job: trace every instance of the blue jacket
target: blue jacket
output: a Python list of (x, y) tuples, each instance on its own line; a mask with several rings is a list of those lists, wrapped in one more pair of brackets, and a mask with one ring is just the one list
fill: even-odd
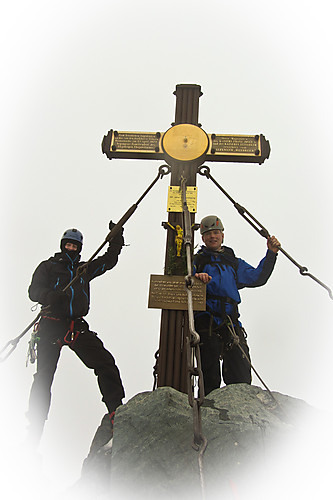
[[(207, 285), (207, 295), (206, 300), (207, 312), (196, 313), (196, 315), (209, 314), (213, 314), (214, 319), (217, 324), (221, 324), (225, 313), (231, 315), (233, 311), (233, 304), (238, 304), (242, 301), (238, 290), (247, 287), (258, 287), (264, 285), (269, 278), (272, 272), (278, 255), (268, 249), (266, 255), (255, 268), (240, 258), (235, 257), (233, 250), (225, 246), (218, 252), (211, 252), (203, 245), (194, 258), (193, 268), (194, 274), (197, 272), (206, 272), (213, 278)], [(224, 299), (231, 299), (232, 300), (224, 304)], [(225, 311), (221, 311), (221, 307), (225, 307)]]

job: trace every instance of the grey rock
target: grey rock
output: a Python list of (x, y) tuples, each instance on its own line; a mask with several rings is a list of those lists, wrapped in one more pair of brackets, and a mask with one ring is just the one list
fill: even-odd
[[(158, 496), (162, 498), (215, 498), (217, 490), (222, 499), (250, 498), (250, 491), (255, 491), (254, 499), (275, 498), (274, 493), (278, 491), (277, 475), (286, 473), (285, 469), (273, 466), (278, 453), (285, 457), (291, 442), (305, 438), (309, 423), (318, 417), (318, 412), (301, 400), (277, 393), (270, 393), (258, 387), (245, 384), (235, 384), (214, 391), (207, 396), (201, 409), (202, 430), (208, 444), (203, 456), (202, 475), (199, 468), (199, 454), (193, 446), (193, 412), (186, 395), (168, 387), (160, 388), (154, 391), (138, 394), (116, 411), (110, 467), (110, 449), (96, 453), (96, 460), (90, 459), (90, 475), (97, 482), (99, 471), (103, 475), (105, 484), (105, 471), (109, 471), (110, 481), (102, 493), (107, 498), (112, 498), (113, 494), (121, 492), (122, 498), (150, 498)], [(267, 495), (267, 483), (272, 490)]]

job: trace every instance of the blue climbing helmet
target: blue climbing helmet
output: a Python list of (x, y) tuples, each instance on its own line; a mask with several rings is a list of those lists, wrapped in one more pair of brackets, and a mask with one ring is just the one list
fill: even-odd
[(77, 244), (78, 248), (78, 253), (80, 253), (82, 249), (83, 240), (83, 236), (81, 232), (78, 230), (74, 228), (65, 231), (61, 239), (60, 246), (61, 250), (64, 251), (64, 248), (67, 242), (73, 242)]

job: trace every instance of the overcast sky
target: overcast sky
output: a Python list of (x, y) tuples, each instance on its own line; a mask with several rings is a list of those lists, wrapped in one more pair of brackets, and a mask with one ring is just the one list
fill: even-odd
[[(65, 228), (78, 227), (84, 234), (83, 258), (87, 260), (107, 235), (109, 219), (118, 220), (154, 179), (161, 161), (108, 160), (101, 152), (101, 139), (109, 130), (166, 131), (174, 119), (176, 84), (193, 83), (201, 85), (199, 120), (207, 133), (264, 134), (271, 144), (271, 156), (263, 165), (210, 163), (211, 173), (226, 190), (260, 220), (292, 256), (324, 282), (333, 287), (331, 205), (332, 32), (329, 1), (283, 1), (168, 0), (165, 4), (146, 0), (98, 0), (16, 1), (2, 5), (0, 18), (1, 62), (1, 112), (2, 308), (1, 346), (16, 336), (35, 318), (26, 292), (36, 265), (58, 251), (60, 238)], [(241, 318), (247, 332), (253, 364), (271, 390), (299, 398), (318, 408), (332, 411), (330, 366), (332, 349), (331, 315), (333, 304), (326, 291), (300, 272), (281, 254), (273, 274), (265, 288), (242, 290)], [(152, 390), (154, 354), (158, 347), (160, 311), (147, 308), (149, 274), (163, 274), (166, 233), (160, 222), (167, 220), (167, 193), (170, 177), (164, 177), (142, 203), (125, 228), (126, 243), (116, 268), (92, 283), (91, 311), (86, 319), (116, 358), (126, 390), (126, 401), (139, 392)], [(105, 412), (94, 376), (71, 351), (64, 349), (54, 383), (52, 406), (41, 445), (45, 474), (53, 484), (53, 470), (72, 471), (56, 481), (55, 488), (65, 487), (77, 479), (97, 425)], [(255, 266), (266, 252), (266, 242), (244, 222), (226, 198), (206, 178), (199, 176), (197, 223), (206, 214), (217, 214), (225, 225), (225, 244), (234, 248), (236, 254)], [(3, 396), (3, 439), (16, 429), (11, 446), (18, 446), (25, 436), (25, 415), (34, 367), (25, 368), (28, 334), (5, 364), (0, 365)]]

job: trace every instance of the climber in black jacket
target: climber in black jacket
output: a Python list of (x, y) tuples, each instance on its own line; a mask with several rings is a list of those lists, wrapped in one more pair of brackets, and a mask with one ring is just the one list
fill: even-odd
[[(28, 442), (34, 447), (38, 446), (49, 411), (51, 400), (51, 387), (62, 347), (67, 346), (74, 351), (86, 366), (94, 370), (102, 396), (102, 400), (108, 408), (107, 418), (110, 423), (110, 437), (112, 432), (114, 414), (117, 407), (122, 404), (122, 400), (125, 395), (119, 372), (112, 355), (104, 347), (102, 342), (94, 332), (90, 331), (88, 323), (82, 318), (89, 312), (90, 299), (89, 284), (91, 280), (116, 266), (124, 242), (122, 229), (112, 240), (105, 254), (91, 261), (72, 285), (63, 291), (76, 275), (77, 268), (85, 263), (80, 262), (80, 253), (82, 249), (83, 235), (76, 229), (68, 229), (63, 235), (60, 243), (61, 251), (40, 264), (34, 272), (29, 289), (29, 296), (32, 301), (39, 302), (42, 306), (37, 335), (37, 370), (35, 374), (30, 394), (27, 416), (30, 425), (28, 431)], [(111, 221), (109, 227), (111, 230), (114, 225)]]

